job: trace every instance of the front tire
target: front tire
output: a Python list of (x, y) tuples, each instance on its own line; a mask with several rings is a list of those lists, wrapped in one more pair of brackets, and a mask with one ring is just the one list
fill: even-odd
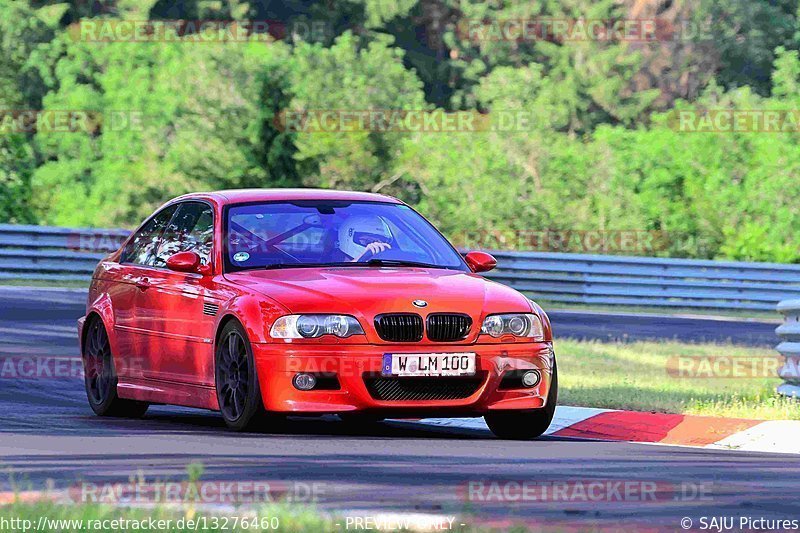
[(270, 418), (264, 408), (251, 345), (243, 328), (237, 321), (229, 321), (221, 332), (216, 350), (215, 361), (216, 390), (221, 414), (227, 426), (234, 431), (247, 431), (261, 429)]
[(82, 353), (85, 387), (89, 404), (96, 415), (107, 417), (141, 418), (146, 412), (149, 407), (148, 403), (131, 400), (119, 399), (117, 392), (118, 381), (115, 369), (108, 336), (102, 320), (95, 316), (87, 322), (87, 330), (83, 340)]
[(499, 438), (514, 440), (525, 440), (537, 438), (543, 434), (551, 424), (556, 408), (558, 392), (558, 378), (557, 367), (554, 360), (552, 379), (545, 406), (541, 409), (497, 412), (485, 415), (485, 420), (492, 433)]

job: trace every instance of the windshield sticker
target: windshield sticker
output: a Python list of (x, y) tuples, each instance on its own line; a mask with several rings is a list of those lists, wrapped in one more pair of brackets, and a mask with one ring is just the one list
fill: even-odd
[(243, 262), (247, 261), (250, 257), (250, 254), (246, 252), (237, 252), (233, 257), (234, 261), (239, 262)]

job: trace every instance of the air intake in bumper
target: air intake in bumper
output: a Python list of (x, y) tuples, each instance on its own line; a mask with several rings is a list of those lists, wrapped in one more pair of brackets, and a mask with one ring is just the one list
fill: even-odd
[(367, 374), (363, 377), (368, 391), (373, 399), (383, 401), (436, 401), (455, 400), (467, 398), (475, 394), (484, 380), (483, 376), (455, 377), (389, 377), (371, 374)]

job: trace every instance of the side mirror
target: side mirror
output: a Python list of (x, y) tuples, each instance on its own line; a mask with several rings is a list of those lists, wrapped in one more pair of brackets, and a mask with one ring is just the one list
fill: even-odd
[(201, 264), (201, 258), (197, 253), (190, 251), (185, 251), (183, 252), (179, 252), (171, 256), (167, 259), (166, 266), (171, 270), (179, 272), (192, 273), (198, 273), (204, 275), (209, 275), (211, 272), (210, 266)]
[(466, 254), (465, 259), (466, 263), (474, 273), (486, 272), (495, 268), (497, 264), (496, 260), (492, 255), (485, 252), (473, 251)]

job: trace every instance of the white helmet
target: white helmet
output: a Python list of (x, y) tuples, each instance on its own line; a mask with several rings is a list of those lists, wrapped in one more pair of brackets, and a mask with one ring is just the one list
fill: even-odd
[(391, 243), (393, 239), (390, 229), (386, 223), (381, 217), (372, 215), (351, 216), (343, 222), (339, 229), (338, 238), (339, 249), (353, 259), (360, 257), (366, 251), (366, 245), (376, 241)]

